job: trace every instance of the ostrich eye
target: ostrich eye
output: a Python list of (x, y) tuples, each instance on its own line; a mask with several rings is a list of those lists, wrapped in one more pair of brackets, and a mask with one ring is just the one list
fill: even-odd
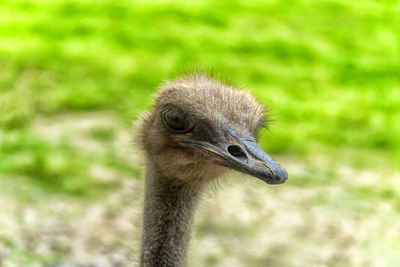
[(188, 132), (192, 129), (189, 128), (190, 125), (189, 120), (185, 114), (175, 111), (165, 111), (161, 113), (161, 116), (165, 126), (169, 129), (175, 132), (182, 133)]
[(186, 122), (185, 118), (180, 117), (180, 116), (175, 114), (171, 115), (166, 114), (165, 116), (165, 120), (169, 128), (173, 129), (171, 130), (180, 131), (185, 130), (187, 126), (186, 127)]

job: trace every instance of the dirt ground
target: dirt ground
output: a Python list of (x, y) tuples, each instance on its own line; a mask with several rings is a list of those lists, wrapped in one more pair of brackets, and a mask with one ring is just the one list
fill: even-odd
[[(400, 266), (399, 242), (400, 238), (400, 220), (398, 203), (369, 195), (365, 191), (372, 190), (379, 192), (390, 189), (395, 193), (399, 191), (400, 175), (393, 173), (388, 174), (344, 166), (335, 170), (329, 182), (325, 182), (329, 160), (324, 160), (324, 155), (312, 165), (310, 162), (284, 156), (277, 159), (288, 169), (291, 178), (286, 185), (274, 187), (263, 184), (258, 180), (235, 173), (223, 178), (206, 192), (200, 204), (195, 220), (189, 255), (189, 266), (358, 266), (363, 267)], [(57, 194), (48, 194), (25, 182), (27, 178), (9, 175), (0, 180), (0, 266), (40, 266), (57, 263), (94, 264), (98, 266), (136, 266), (140, 240), (143, 193), (143, 181), (140, 174), (127, 175), (118, 169), (94, 163), (90, 171), (91, 178), (113, 185), (100, 196), (86, 198)], [(103, 150), (102, 143), (86, 134), (88, 130), (97, 127), (112, 127), (114, 134), (109, 146), (126, 162), (143, 169), (143, 157), (132, 144), (130, 130), (110, 113), (92, 113), (88, 114), (68, 114), (55, 118), (39, 118), (32, 128), (33, 132), (54, 142), (66, 141), (78, 149), (101, 154)]]

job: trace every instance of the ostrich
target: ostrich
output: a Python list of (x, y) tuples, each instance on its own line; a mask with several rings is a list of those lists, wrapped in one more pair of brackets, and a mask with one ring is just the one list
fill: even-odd
[(194, 210), (202, 192), (207, 185), (230, 169), (242, 172), (260, 179), (269, 184), (280, 184), (285, 182), (288, 178), (286, 171), (269, 156), (256, 144), (257, 133), (265, 124), (264, 109), (249, 93), (235, 89), (203, 74), (199, 73), (185, 76), (163, 84), (155, 97), (155, 102), (150, 112), (143, 115), (139, 122), (137, 140), (146, 156), (145, 196), (140, 264), (143, 267), (166, 266), (186, 266), (186, 254), (189, 242)]

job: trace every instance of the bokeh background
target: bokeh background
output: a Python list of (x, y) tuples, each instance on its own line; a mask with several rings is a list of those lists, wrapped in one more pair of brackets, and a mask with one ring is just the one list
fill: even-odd
[(294, 0), (215, 1), (67, 0), (1, 0), (0, 5), (0, 266), (33, 266), (65, 262), (84, 264), (96, 263), (102, 266), (132, 266), (136, 259), (139, 245), (143, 188), (143, 157), (131, 142), (133, 130), (132, 121), (151, 104), (152, 95), (163, 80), (172, 78), (198, 65), (230, 78), (237, 87), (248, 89), (270, 108), (271, 123), (261, 136), (261, 146), (287, 167), (290, 178), (284, 186), (271, 187), (245, 176), (233, 173), (207, 192), (198, 210), (189, 255), (189, 266), (400, 266), (400, 1)]

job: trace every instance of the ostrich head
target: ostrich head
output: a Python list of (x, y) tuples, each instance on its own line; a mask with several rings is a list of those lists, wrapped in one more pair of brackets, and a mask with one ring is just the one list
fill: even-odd
[(139, 128), (139, 143), (147, 154), (148, 159), (152, 161), (157, 171), (163, 173), (165, 177), (173, 178), (177, 182), (196, 184), (203, 183), (219, 176), (229, 169), (236, 170), (258, 178), (270, 184), (277, 184), (284, 183), (287, 179), (287, 172), (261, 149), (256, 143), (257, 132), (265, 125), (264, 108), (251, 95), (244, 91), (240, 91), (206, 76), (201, 74), (184, 76), (175, 81), (165, 83), (155, 97), (155, 102), (150, 112), (143, 116)]

